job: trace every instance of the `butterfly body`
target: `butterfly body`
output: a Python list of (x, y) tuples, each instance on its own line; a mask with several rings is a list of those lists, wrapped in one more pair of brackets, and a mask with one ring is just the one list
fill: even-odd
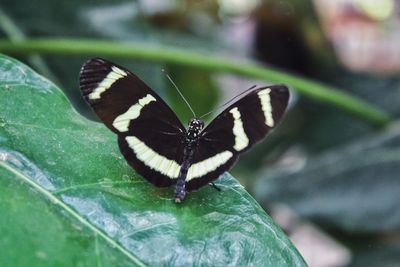
[(201, 119), (192, 118), (189, 122), (188, 130), (186, 134), (184, 141), (183, 139), (184, 144), (183, 151), (183, 162), (181, 166), (177, 182), (175, 189), (175, 202), (179, 203), (183, 201), (186, 193), (185, 186), (187, 174), (191, 165), (193, 161), (194, 156), (196, 152), (201, 131), (204, 127), (204, 123)]
[(138, 173), (155, 186), (164, 187), (175, 185), (175, 201), (180, 202), (184, 199), (186, 192), (196, 190), (218, 178), (223, 173), (231, 168), (241, 154), (248, 150), (256, 143), (263, 139), (266, 134), (276, 126), (283, 115), (289, 99), (289, 91), (285, 85), (277, 85), (252, 89), (241, 98), (229, 106), (205, 127), (203, 121), (197, 118), (190, 119), (187, 130), (182, 124), (174, 113), (163, 100), (142, 81), (128, 70), (103, 59), (96, 58), (88, 61), (83, 65), (80, 74), (80, 87), (83, 96), (104, 124), (118, 136), (118, 144), (121, 152), (131, 167)]

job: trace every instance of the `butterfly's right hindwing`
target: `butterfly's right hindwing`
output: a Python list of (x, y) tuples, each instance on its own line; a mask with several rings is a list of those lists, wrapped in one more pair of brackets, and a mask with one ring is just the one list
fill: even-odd
[(105, 125), (118, 135), (118, 143), (121, 151), (127, 161), (137, 172), (156, 186), (168, 186), (176, 182), (178, 167), (182, 162), (182, 143), (186, 130), (173, 112), (163, 100), (142, 81), (128, 70), (105, 60), (97, 58), (87, 61), (83, 66), (80, 73), (80, 88), (85, 99)]

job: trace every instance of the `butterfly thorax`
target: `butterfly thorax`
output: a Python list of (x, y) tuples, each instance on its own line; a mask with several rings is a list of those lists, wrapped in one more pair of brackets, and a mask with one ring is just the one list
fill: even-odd
[(191, 120), (190, 118), (188, 125), (189, 123), (186, 139), (188, 139), (196, 142), (200, 135), (200, 133), (204, 126), (204, 122), (202, 120), (194, 118), (192, 118)]

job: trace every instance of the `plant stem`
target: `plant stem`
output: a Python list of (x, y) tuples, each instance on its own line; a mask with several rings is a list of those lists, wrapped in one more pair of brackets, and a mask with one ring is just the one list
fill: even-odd
[(134, 43), (124, 43), (108, 41), (73, 39), (32, 39), (29, 40), (13, 42), (6, 40), (0, 40), (0, 52), (14, 54), (29, 54), (33, 53), (48, 54), (75, 55), (91, 55), (95, 56), (133, 58), (151, 61), (164, 62), (180, 65), (195, 67), (214, 71), (235, 73), (241, 75), (276, 83), (285, 83), (301, 94), (321, 102), (326, 103), (348, 112), (361, 118), (376, 126), (386, 126), (391, 120), (390, 116), (385, 112), (370, 104), (335, 88), (320, 83), (266, 67), (260, 64), (243, 60), (237, 60), (220, 57), (206, 53), (202, 54), (170, 48)]

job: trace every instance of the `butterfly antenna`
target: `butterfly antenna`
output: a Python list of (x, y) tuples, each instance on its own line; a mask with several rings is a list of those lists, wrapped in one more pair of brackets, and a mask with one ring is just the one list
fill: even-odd
[(162, 71), (166, 76), (168, 79), (173, 85), (178, 92), (189, 108), (193, 114), (194, 118), (196, 118), (197, 117), (194, 111), (187, 100), (186, 99), (177, 86), (169, 75), (163, 68)]
[(257, 86), (255, 85), (252, 86), (241, 93), (237, 95), (225, 103), (214, 109), (206, 113), (201, 116), (200, 115), (200, 119), (220, 109), (224, 107), (230, 103), (237, 98), (249, 91), (255, 88)]

